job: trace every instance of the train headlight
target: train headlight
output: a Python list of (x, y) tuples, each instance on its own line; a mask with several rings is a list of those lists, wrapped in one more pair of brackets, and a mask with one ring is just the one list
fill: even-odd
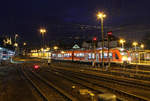
[(128, 61), (128, 58), (125, 56), (123, 56), (122, 59), (122, 61)]

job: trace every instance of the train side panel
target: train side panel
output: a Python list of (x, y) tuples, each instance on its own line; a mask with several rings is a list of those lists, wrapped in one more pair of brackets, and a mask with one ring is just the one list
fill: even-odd
[[(93, 62), (94, 61), (98, 63), (101, 63), (102, 61), (102, 51), (100, 50), (95, 50), (97, 51), (91, 50), (73, 50), (71, 51), (64, 51), (63, 53), (59, 51), (60, 52), (56, 52), (52, 53), (52, 59), (61, 60), (77, 61), (89, 62)], [(111, 49), (109, 53), (110, 61), (110, 62), (117, 63), (123, 63), (125, 59), (124, 58), (124, 57), (121, 52), (117, 49)], [(109, 58), (108, 57), (108, 52), (105, 48), (104, 53), (104, 62), (108, 62)]]

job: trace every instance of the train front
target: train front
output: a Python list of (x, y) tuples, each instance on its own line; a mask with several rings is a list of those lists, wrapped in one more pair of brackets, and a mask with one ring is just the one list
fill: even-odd
[(128, 50), (122, 48), (121, 47), (120, 52), (122, 59), (122, 63), (130, 63), (131, 62), (131, 58), (129, 53)]

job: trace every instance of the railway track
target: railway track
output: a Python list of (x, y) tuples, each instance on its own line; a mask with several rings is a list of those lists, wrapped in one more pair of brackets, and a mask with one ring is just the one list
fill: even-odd
[[(61, 80), (58, 81), (64, 80), (62, 81), (65, 81), (65, 84), (62, 82), (60, 82), (63, 86), (64, 84), (66, 89), (68, 89), (68, 92), (72, 92), (72, 95), (79, 99), (78, 101), (98, 101), (96, 100), (97, 96), (95, 96), (95, 95), (100, 94), (106, 92), (106, 91), (101, 90), (97, 90), (90, 87), (86, 85), (81, 83), (78, 81), (71, 80), (70, 78), (67, 78), (60, 74), (60, 73), (49, 70), (47, 70), (43, 72), (40, 72), (40, 75), (44, 76), (42, 77), (49, 79), (47, 78), (51, 75), (50, 74), (54, 76), (54, 75)], [(80, 92), (84, 90), (85, 91), (84, 93), (86, 94), (83, 94)], [(69, 86), (66, 82), (66, 80), (69, 84)], [(56, 80), (53, 82), (57, 82)], [(94, 94), (94, 97), (93, 95)]]
[[(121, 97), (127, 98), (129, 101), (129, 99), (133, 101), (135, 101), (136, 98), (136, 101), (146, 101), (150, 100), (150, 99), (139, 95), (138, 93), (138, 95), (131, 93), (128, 92), (123, 89), (123, 90), (119, 88), (113, 88), (117, 86), (122, 87), (119, 85), (122, 85), (122, 83), (118, 81), (116, 81), (115, 80), (115, 84), (118, 82), (118, 84), (114, 86), (108, 85), (108, 82), (112, 84), (111, 82), (113, 81), (109, 81), (110, 79), (109, 80), (103, 79), (101, 79), (101, 81), (103, 80), (103, 82), (99, 82), (98, 80), (95, 80), (95, 78), (91, 78), (91, 75), (89, 76), (86, 75), (86, 76), (82, 74), (69, 71), (65, 72), (61, 70), (58, 70), (57, 68), (57, 72), (61, 73), (61, 74), (66, 76), (66, 77), (70, 76), (77, 80), (78, 80), (90, 83), (92, 85), (94, 85), (94, 87), (101, 87), (111, 91), (112, 92), (116, 94)], [(123, 83), (124, 86), (132, 88), (132, 90), (135, 86), (133, 88), (133, 84), (132, 87), (131, 87), (131, 84), (127, 85), (128, 84), (124, 85)], [(105, 84), (104, 82), (105, 80)], [(138, 87), (139, 89), (139, 86)]]
[(91, 70), (97, 72), (101, 72), (102, 73), (114, 75), (119, 76), (123, 76), (129, 78), (133, 78), (139, 80), (141, 80), (150, 81), (150, 71), (140, 70), (133, 69), (119, 68), (112, 69), (109, 71), (103, 70), (99, 70), (101, 69), (97, 70), (95, 68), (95, 70), (90, 68), (86, 70)]
[(141, 80), (150, 81), (150, 74), (149, 76), (150, 73), (147, 72), (147, 74), (142, 73), (144, 72), (134, 70), (130, 70), (126, 69), (128, 70), (124, 69), (112, 69), (109, 71), (97, 69), (95, 68), (96, 69), (90, 68), (86, 68), (88, 69), (83, 68), (86, 70), (88, 70), (98, 72), (105, 74), (116, 75), (116, 76), (120, 76), (128, 78), (133, 78), (134, 79)]
[(110, 73), (109, 72), (115, 75), (116, 74), (120, 75), (124, 75), (125, 77), (137, 79), (141, 80), (150, 81), (150, 71), (142, 71), (134, 69), (135, 70), (131, 69), (133, 70), (127, 69), (113, 69), (110, 71), (106, 73)]
[(150, 74), (150, 70), (141, 70), (137, 68), (136, 70), (136, 68), (132, 69), (124, 68), (114, 68), (111, 70), (116, 71), (120, 71), (132, 73), (136, 74), (134, 73), (146, 76), (149, 76)]
[(23, 68), (20, 70), (22, 74), (24, 77), (35, 90), (39, 95), (40, 98), (44, 101), (78, 101), (78, 100), (64, 91), (53, 84), (47, 80), (36, 73), (26, 69)]
[[(150, 76), (150, 71), (138, 69), (138, 71), (136, 68), (132, 69), (120, 67), (116, 68), (116, 67), (111, 69), (111, 70), (108, 71), (104, 70), (103, 70), (99, 68), (86, 67), (79, 66), (74, 68), (77, 68), (85, 70), (90, 70), (91, 71), (100, 72), (106, 74), (114, 75), (123, 77), (132, 78), (140, 80), (150, 81), (150, 77), (149, 74)], [(68, 66), (66, 67), (72, 67), (70, 66), (72, 65)], [(63, 64), (62, 66), (64, 67)], [(58, 65), (59, 67), (59, 64)]]
[[(77, 80), (67, 75), (68, 76), (63, 75), (59, 72), (54, 70), (51, 70), (53, 71), (49, 73), (52, 73), (60, 77), (61, 78), (62, 78), (74, 83), (84, 87), (85, 88), (90, 91), (94, 93), (91, 94), (94, 94), (95, 97), (93, 98), (97, 98), (97, 95), (100, 94), (106, 93), (110, 93), (108, 90), (104, 89), (101, 87), (97, 87), (93, 85), (88, 83), (89, 82), (85, 82), (81, 80)], [(123, 101), (126, 99), (118, 98), (117, 97), (117, 101)], [(98, 101), (96, 100), (91, 100), (94, 101)]]
[[(102, 79), (102, 77), (105, 78), (109, 78), (107, 79), (111, 78), (112, 81), (113, 79), (116, 80), (120, 81), (120, 79), (122, 83), (123, 82), (129, 84), (131, 83), (135, 85), (139, 85), (141, 89), (142, 85), (143, 86), (147, 87), (149, 90), (150, 86), (150, 82), (145, 80), (139, 79), (141, 78), (135, 79), (133, 75), (132, 77), (130, 74), (115, 73), (117, 72), (114, 73), (110, 71), (101, 70), (94, 68), (96, 69), (92, 69), (82, 68), (80, 67), (75, 69), (71, 68), (67, 68), (63, 67), (65, 68), (61, 67), (66, 70), (79, 71), (84, 73), (85, 72), (89, 74), (92, 74), (90, 73), (97, 75), (95, 76), (100, 76)], [(54, 68), (59, 68), (56, 66), (54, 66)]]

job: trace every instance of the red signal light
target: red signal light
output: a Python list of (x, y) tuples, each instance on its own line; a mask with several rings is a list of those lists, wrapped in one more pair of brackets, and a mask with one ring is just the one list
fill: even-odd
[(97, 41), (97, 37), (95, 37), (94, 36), (93, 41)]
[(110, 36), (112, 35), (112, 31), (106, 33)]
[(38, 65), (34, 65), (34, 68), (37, 69), (40, 67)]

